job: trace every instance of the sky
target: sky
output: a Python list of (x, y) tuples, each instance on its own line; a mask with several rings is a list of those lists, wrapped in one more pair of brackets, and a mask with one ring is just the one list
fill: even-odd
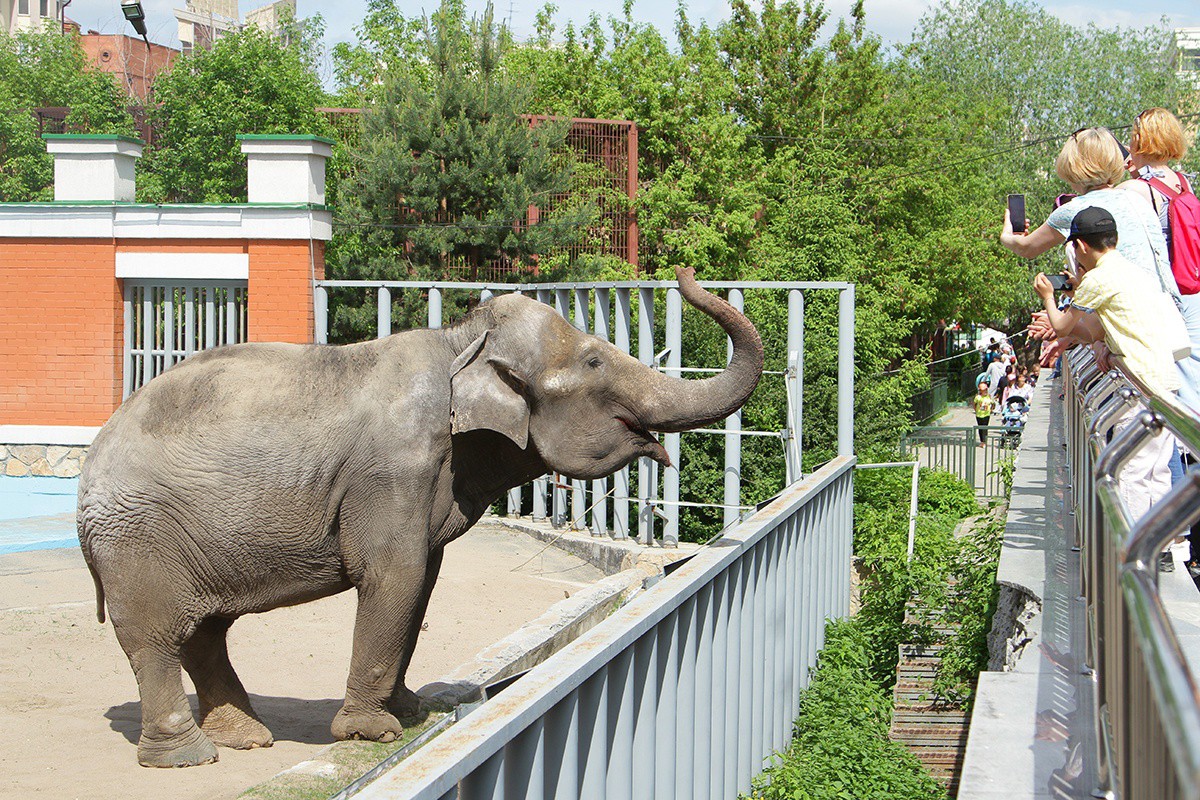
[[(1089, 21), (1106, 28), (1117, 26), (1140, 28), (1155, 23), (1164, 16), (1178, 27), (1200, 26), (1200, 4), (1195, 0), (1143, 0), (1135, 4), (1125, 0), (1092, 0), (1088, 3), (1050, 0), (1039, 3), (1047, 10), (1072, 25), (1086, 25)], [(907, 43), (919, 18), (933, 4), (931, 0), (865, 0), (867, 27), (887, 43)], [(321, 14), (326, 24), (326, 45), (355, 40), (354, 27), (365, 14), (367, 0), (336, 0), (329, 2), (298, 0), (299, 17)], [(133, 32), (120, 13), (120, 0), (71, 0), (66, 16), (80, 23), (85, 32), (90, 29), (103, 33)], [(172, 8), (184, 6), (184, 0), (141, 0), (146, 14), (150, 41), (180, 47)], [(535, 14), (545, 3), (541, 0), (494, 0), (497, 16), (509, 17), (512, 30), (519, 39), (532, 34)], [(558, 0), (559, 11), (555, 18), (560, 30), (570, 20), (582, 24), (593, 11), (603, 17), (621, 14), (622, 0), (595, 0), (580, 4)], [(669, 37), (674, 25), (676, 0), (635, 0), (633, 13), (636, 20), (653, 24)], [(715, 24), (729, 17), (729, 4), (723, 0), (690, 0), (687, 5), (690, 20)], [(414, 16), (436, 8), (437, 0), (400, 0), (400, 8)], [(831, 21), (848, 14), (854, 0), (825, 0)], [(240, 1), (241, 13), (266, 4), (269, 0)], [(487, 0), (465, 0), (469, 10), (482, 10)]]

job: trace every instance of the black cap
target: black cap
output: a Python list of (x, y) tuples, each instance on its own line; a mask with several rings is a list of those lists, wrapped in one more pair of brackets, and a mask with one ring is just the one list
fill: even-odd
[(1073, 241), (1083, 236), (1104, 233), (1116, 233), (1116, 227), (1115, 219), (1106, 209), (1096, 206), (1091, 206), (1081, 211), (1073, 217), (1067, 242)]

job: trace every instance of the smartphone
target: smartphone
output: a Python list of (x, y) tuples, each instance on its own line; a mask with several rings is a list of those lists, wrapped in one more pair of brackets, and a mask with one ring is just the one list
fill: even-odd
[(1013, 232), (1020, 233), (1026, 231), (1026, 222), (1025, 199), (1023, 194), (1010, 194), (1008, 197), (1008, 209)]
[(1073, 289), (1069, 276), (1062, 274), (1047, 275), (1047, 278), (1055, 291), (1061, 291)]

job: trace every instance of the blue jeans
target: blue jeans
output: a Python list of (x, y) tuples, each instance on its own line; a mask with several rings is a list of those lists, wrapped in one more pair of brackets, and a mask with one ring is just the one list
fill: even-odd
[(1182, 296), (1182, 313), (1193, 351), (1189, 357), (1177, 362), (1182, 382), (1179, 397), (1183, 404), (1200, 414), (1200, 294)]

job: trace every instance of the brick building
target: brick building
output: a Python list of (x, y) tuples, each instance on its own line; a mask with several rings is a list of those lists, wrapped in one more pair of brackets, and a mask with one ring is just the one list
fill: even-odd
[(47, 203), (0, 203), (0, 309), (0, 444), (43, 447), (85, 445), (127, 394), (191, 353), (209, 346), (246, 341), (312, 342), (314, 337), (313, 282), (324, 278), (324, 245), (330, 238), (331, 214), (324, 204), (324, 168), (332, 142), (313, 136), (240, 136), (248, 161), (249, 203), (146, 205), (134, 203), (134, 165), (142, 150), (141, 141), (117, 136), (53, 134), (44, 137), (55, 160), (55, 201)]
[(171, 66), (180, 53), (177, 49), (155, 43), (146, 44), (142, 39), (122, 34), (101, 34), (94, 31), (79, 36), (80, 44), (89, 61), (101, 71), (114, 74), (130, 96), (145, 102), (150, 96), (152, 84), (157, 75)]

